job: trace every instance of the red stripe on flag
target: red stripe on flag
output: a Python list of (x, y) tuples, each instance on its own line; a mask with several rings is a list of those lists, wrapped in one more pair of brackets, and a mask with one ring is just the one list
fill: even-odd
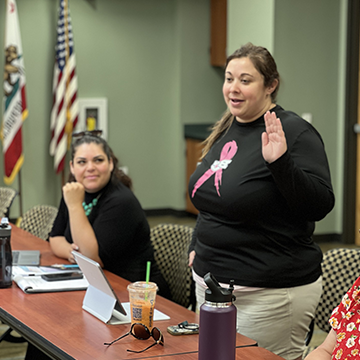
[(56, 170), (56, 174), (58, 174), (62, 172), (64, 168), (65, 160), (65, 156), (64, 156), (61, 161), (60, 161)]
[(61, 70), (58, 75), (57, 85), (60, 83), (63, 75), (63, 73)]
[(16, 164), (22, 153), (22, 133), (21, 128), (20, 128), (7, 150), (5, 154), (5, 173), (6, 177), (11, 177), (12, 171), (13, 171)]
[(64, 101), (64, 98), (62, 98), (58, 106), (57, 111), (57, 118), (62, 109)]
[(73, 121), (73, 127), (75, 128), (77, 124), (78, 120), (78, 116), (76, 116)]
[(77, 92), (75, 92), (70, 100), (70, 108), (72, 104), (73, 104), (77, 97)]
[(64, 126), (61, 130), (61, 131), (57, 139), (57, 141), (56, 145), (57, 145), (59, 144), (61, 140), (64, 135), (65, 131), (65, 127)]

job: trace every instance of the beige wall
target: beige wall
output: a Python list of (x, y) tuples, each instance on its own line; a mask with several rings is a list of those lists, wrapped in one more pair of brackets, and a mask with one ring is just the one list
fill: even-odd
[(290, 0), (276, 0), (275, 13), (275, 36), (274, 51), (282, 78), (282, 88), (279, 95), (279, 101), (285, 108), (290, 109), (300, 114), (307, 113), (312, 113), (312, 123), (321, 134), (325, 144), (331, 171), (336, 200), (335, 208), (326, 218), (317, 224), (316, 233), (342, 233), (344, 166), (344, 133), (345, 113), (344, 109), (345, 93), (345, 72), (346, 17), (347, 13), (346, 0), (304, 0), (300, 1)]

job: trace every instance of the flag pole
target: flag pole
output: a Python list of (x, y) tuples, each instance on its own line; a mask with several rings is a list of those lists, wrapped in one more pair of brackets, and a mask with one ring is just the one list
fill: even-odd
[[(70, 52), (69, 43), (68, 20), (68, 0), (65, 0), (64, 4), (64, 11), (65, 33), (65, 56), (66, 60), (65, 62), (66, 88), (67, 90), (70, 82), (70, 75), (67, 68), (68, 68), (69, 52)], [(72, 125), (70, 111), (69, 99), (67, 97), (67, 92), (65, 95), (66, 115), (65, 134), (67, 134), (67, 151), (69, 151), (71, 143)], [(66, 185), (65, 184), (65, 163), (62, 172), (62, 186)], [(66, 159), (66, 154), (65, 157)]]
[(20, 169), (17, 175), (18, 175), (18, 191), (19, 199), (20, 213), (20, 217), (24, 216), (23, 215), (22, 197), (22, 188), (21, 173), (21, 169)]

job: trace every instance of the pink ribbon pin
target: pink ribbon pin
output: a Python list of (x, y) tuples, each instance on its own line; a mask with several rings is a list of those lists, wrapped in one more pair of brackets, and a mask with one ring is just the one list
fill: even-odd
[(221, 196), (219, 190), (219, 186), (221, 185), (223, 169), (224, 171), (232, 161), (232, 159), (236, 153), (238, 148), (236, 143), (234, 140), (225, 144), (221, 152), (220, 156), (220, 160), (215, 160), (211, 166), (198, 180), (195, 184), (192, 193), (192, 199), (198, 189), (198, 188), (214, 174), (215, 174), (214, 181), (214, 185), (216, 189), (219, 196)]

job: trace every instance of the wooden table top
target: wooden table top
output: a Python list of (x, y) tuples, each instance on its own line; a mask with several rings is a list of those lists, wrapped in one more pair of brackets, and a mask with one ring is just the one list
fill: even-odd
[[(236, 348), (236, 360), (284, 360), (283, 358), (263, 348), (255, 346), (248, 346), (250, 347)], [(171, 360), (198, 360), (198, 353), (186, 353), (182, 354), (175, 354), (171, 356)], [(153, 357), (152, 360), (164, 360), (164, 357)]]
[[(168, 325), (174, 325), (186, 320), (190, 323), (199, 323), (199, 318), (197, 314), (179, 305), (157, 295), (155, 308), (170, 316), (169, 320), (154, 321), (154, 325), (163, 331), (165, 346), (156, 345), (143, 353), (137, 354), (128, 352), (127, 349), (141, 350), (151, 344), (153, 339), (141, 341), (129, 335), (108, 348), (102, 343), (110, 341), (129, 331), (131, 324), (119, 325), (109, 325), (105, 324), (82, 308), (82, 302), (86, 291), (59, 292), (32, 294), (26, 294), (13, 283), (12, 287), (5, 289), (0, 289), (0, 319), (9, 325), (27, 339), (47, 353), (57, 359), (142, 359), (151, 357), (155, 359), (173, 354), (189, 353), (198, 351), (198, 335), (171, 336), (167, 331)], [(33, 250), (37, 249), (41, 251), (41, 265), (51, 265), (57, 263), (69, 263), (65, 260), (55, 257), (52, 253), (48, 242), (42, 240), (12, 225), (11, 245), (13, 250)], [(129, 301), (128, 293), (126, 288), (129, 282), (105, 270), (104, 272), (120, 301), (125, 302)], [(237, 346), (254, 345), (255, 341), (237, 333)], [(173, 358), (176, 359), (193, 359), (197, 357)]]

